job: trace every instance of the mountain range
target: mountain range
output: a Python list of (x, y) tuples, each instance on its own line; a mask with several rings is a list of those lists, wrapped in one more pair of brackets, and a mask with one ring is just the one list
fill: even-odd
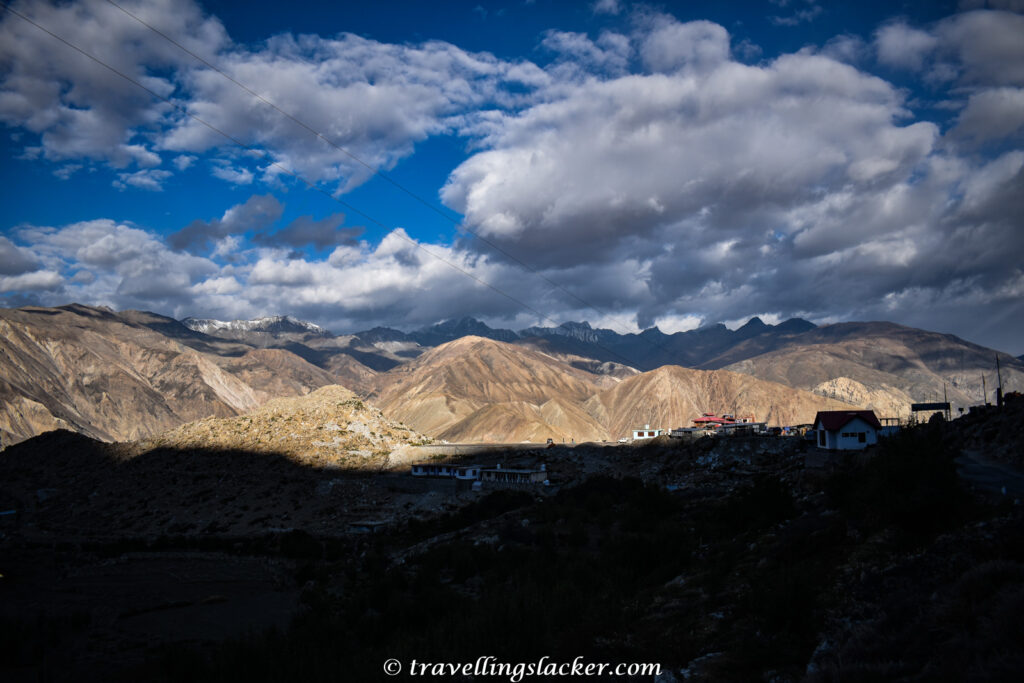
[[(285, 315), (251, 320), (222, 321), (205, 319), (186, 318), (181, 323), (196, 332), (255, 345), (283, 347), (289, 344), (305, 346), (314, 351), (305, 355), (315, 356), (316, 351), (338, 350), (353, 356), (368, 366), (385, 370), (430, 348), (468, 336), (473, 336), (538, 348), (545, 352), (612, 363), (645, 371), (669, 364), (714, 369), (718, 357), (749, 340), (756, 338), (762, 352), (780, 347), (794, 336), (816, 328), (815, 324), (796, 318), (772, 326), (755, 317), (735, 331), (720, 323), (689, 331), (667, 334), (654, 327), (639, 333), (621, 334), (609, 329), (593, 328), (586, 322), (567, 322), (555, 327), (529, 327), (518, 331), (491, 328), (481, 321), (468, 317), (450, 320), (409, 332), (383, 327), (347, 335), (336, 336), (315, 325)], [(303, 349), (294, 349), (302, 356)]]
[(32, 307), (0, 310), (0, 444), (7, 445), (59, 427), (107, 441), (138, 440), (208, 417), (229, 418), (255, 411), (270, 399), (302, 396), (327, 385), (342, 385), (381, 410), (388, 419), (400, 421), (430, 437), (452, 441), (614, 440), (645, 424), (661, 427), (685, 426), (702, 411), (750, 413), (775, 425), (808, 422), (818, 408), (866, 406), (887, 417), (907, 416), (911, 402), (948, 399), (961, 408), (981, 401), (983, 376), (992, 401), (997, 356), (1006, 388), (1024, 388), (1024, 362), (948, 335), (880, 322), (817, 326), (797, 318), (772, 326), (754, 318), (735, 331), (718, 324), (668, 335), (655, 328), (627, 336), (579, 322), (517, 331), (496, 329), (468, 317), (407, 333), (384, 327), (342, 336), (287, 315), (231, 322), (191, 318), (180, 321), (149, 312), (121, 311), (74, 304), (52, 309)]
[[(407, 333), (384, 327), (340, 337), (320, 333), (290, 338), (288, 348), (319, 365), (326, 366), (302, 346), (347, 355), (378, 370), (388, 370), (415, 357), (432, 347), (468, 336), (481, 337), (529, 348), (591, 373), (611, 375), (622, 379), (667, 365), (709, 370), (723, 369), (751, 375), (879, 411), (888, 416), (906, 416), (912, 403), (948, 400), (961, 408), (980, 402), (987, 387), (987, 401), (994, 401), (997, 357), (1007, 386), (1021, 388), (1022, 360), (950, 335), (884, 322), (853, 322), (819, 326), (796, 317), (772, 326), (755, 317), (733, 331), (720, 323), (668, 335), (655, 327), (636, 334), (621, 334), (608, 329), (594, 328), (585, 322), (568, 322), (556, 327), (531, 327), (520, 330), (495, 329), (473, 318), (451, 320)], [(247, 321), (236, 321), (222, 333), (226, 339), (245, 341)], [(360, 386), (365, 391), (373, 386), (366, 378)]]

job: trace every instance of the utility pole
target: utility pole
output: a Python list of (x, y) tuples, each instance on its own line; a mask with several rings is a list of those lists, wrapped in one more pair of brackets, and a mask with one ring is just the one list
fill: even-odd
[(1001, 378), (1001, 373), (998, 355), (996, 355), (996, 363), (998, 383), (997, 394), (997, 408), (1001, 410), (1003, 406), (1003, 388)]
[(987, 396), (987, 390), (985, 378), (982, 372), (983, 392), (983, 407), (988, 405)]

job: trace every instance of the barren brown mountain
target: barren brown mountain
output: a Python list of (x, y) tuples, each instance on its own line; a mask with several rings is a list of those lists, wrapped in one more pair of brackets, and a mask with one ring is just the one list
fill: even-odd
[(456, 424), (437, 435), (439, 439), (456, 442), (521, 442), (543, 443), (549, 438), (558, 443), (608, 440), (607, 429), (586, 412), (580, 405), (563, 399), (553, 398), (538, 406), (524, 401), (496, 403), (484, 406)]
[(321, 365), (339, 384), (352, 390), (360, 395), (364, 395), (372, 391), (377, 373), (373, 370), (349, 355), (340, 353), (330, 356)]
[(318, 387), (338, 382), (331, 375), (284, 350), (253, 350), (237, 344), (209, 348), (214, 352), (199, 351), (152, 327), (177, 323), (173, 320), (138, 312), (116, 313), (107, 309), (73, 305), (57, 308), (0, 309), (0, 444), (6, 445), (61, 426), (102, 440), (134, 440), (207, 416), (232, 416), (254, 409), (271, 397), (300, 395)]
[[(956, 408), (982, 403), (983, 374), (989, 391), (988, 401), (993, 402), (996, 381), (995, 356), (999, 355), (1004, 385), (1008, 389), (1024, 390), (1024, 364), (1012, 357), (965, 341), (954, 336), (906, 327), (890, 323), (846, 323), (821, 327), (793, 338), (793, 345), (725, 365), (727, 369), (842, 399), (851, 398), (888, 416), (908, 415), (911, 402), (942, 401), (944, 393)], [(743, 354), (744, 349), (738, 346), (732, 353)]]
[(810, 423), (818, 410), (851, 408), (850, 404), (825, 398), (780, 384), (761, 380), (744, 374), (720, 370), (710, 371), (695, 370), (674, 366), (664, 366), (623, 381), (615, 387), (596, 395), (584, 405), (592, 416), (607, 427), (613, 438), (630, 437), (631, 430), (649, 424), (653, 427), (671, 428), (692, 426), (692, 420), (703, 412), (730, 413), (740, 416), (751, 415), (771, 425), (788, 425)]
[(598, 375), (572, 367), (542, 353), (489, 339), (470, 336), (434, 348), (412, 361), (379, 376), (377, 389), (369, 398), (389, 416), (402, 421), (429, 435), (452, 441), (516, 441), (567, 437), (579, 440), (603, 437), (604, 429), (582, 410), (572, 410), (594, 394), (618, 382), (614, 377)]
[(547, 438), (576, 442), (626, 437), (632, 428), (646, 424), (659, 427), (690, 426), (692, 419), (704, 411), (749, 413), (772, 424), (794, 424), (810, 422), (818, 409), (847, 408), (851, 405), (742, 374), (724, 371), (703, 371), (667, 366), (622, 380), (581, 371), (541, 353), (518, 346), (476, 337), (467, 337), (429, 351), (415, 361), (379, 376), (381, 384), (375, 400), (385, 413), (435, 437), (451, 441), (542, 441)]

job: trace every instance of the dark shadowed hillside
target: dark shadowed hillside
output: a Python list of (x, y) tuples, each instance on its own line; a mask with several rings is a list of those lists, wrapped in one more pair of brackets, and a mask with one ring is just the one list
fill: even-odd
[[(973, 489), (957, 472), (960, 444), (975, 446), (999, 423), (994, 410), (947, 424), (938, 421), (907, 431), (856, 459), (837, 457), (828, 469), (804, 467), (809, 445), (795, 438), (741, 437), (683, 442), (662, 439), (638, 446), (559, 447), (489, 456), (508, 467), (545, 465), (553, 486), (475, 491), (437, 484), (414, 487), (408, 474), (305, 466), (292, 455), (266, 450), (203, 449), (187, 443), (139, 451), (62, 431), (43, 435), (0, 452), (0, 504), (9, 514), (0, 519), (0, 673), (9, 680), (119, 680), (216, 681), (337, 680), (339, 669), (353, 680), (378, 680), (384, 660), (473, 662), (485, 652), (503, 662), (555, 661), (644, 662), (660, 665), (663, 680), (741, 680), (810, 681), (915, 679), (1016, 680), (1024, 670), (1024, 637), (1018, 625), (1024, 582), (1024, 517), (1018, 504), (992, 489)], [(1001, 445), (1020, 450), (1019, 431), (1000, 433)]]

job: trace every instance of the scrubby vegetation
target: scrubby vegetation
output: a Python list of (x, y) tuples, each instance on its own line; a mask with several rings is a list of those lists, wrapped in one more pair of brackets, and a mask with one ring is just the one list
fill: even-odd
[(970, 498), (958, 479), (954, 459), (958, 453), (947, 437), (947, 431), (942, 424), (930, 424), (904, 431), (882, 442), (878, 454), (863, 466), (850, 466), (827, 481), (826, 489), (833, 503), (842, 514), (866, 534), (890, 527), (899, 534), (899, 540), (908, 544), (922, 543), (970, 515), (973, 507)]
[[(658, 661), (703, 680), (800, 680), (847, 680), (846, 673), (904, 674), (938, 659), (964, 674), (976, 669), (976, 656), (995, 656), (989, 671), (1007, 671), (1021, 664), (1007, 647), (1022, 640), (1007, 611), (1024, 596), (1024, 572), (1007, 548), (979, 543), (973, 550), (982, 567), (957, 564), (949, 576), (913, 565), (898, 597), (877, 584), (888, 568), (921, 556), (922, 546), (940, 556), (951, 548), (933, 546), (937, 535), (961, 534), (973, 539), (974, 524), (984, 517), (1005, 517), (1007, 511), (974, 503), (962, 488), (942, 428), (923, 426), (887, 443), (865, 464), (850, 463), (829, 479), (822, 495), (768, 473), (723, 495), (685, 496), (633, 479), (595, 477), (543, 500), (522, 492), (500, 492), (434, 521), (416, 522), (371, 548), (360, 562), (336, 564), (306, 589), (306, 609), (288, 631), (233, 643), (204, 660), (175, 657), (181, 677), (247, 681), (299, 676), (309, 680), (332, 680), (340, 668), (359, 678), (375, 679), (385, 658), (467, 661), (486, 653), (515, 662), (546, 655), (567, 660), (580, 654), (598, 660)], [(843, 634), (834, 615), (864, 611), (875, 615), (871, 625)], [(896, 660), (887, 639), (895, 636), (907, 648)], [(944, 650), (954, 642), (961, 653), (953, 657)], [(1003, 524), (1020, 524), (1012, 510)], [(944, 591), (938, 602), (924, 591)], [(924, 628), (923, 619), (935, 619), (932, 629)]]
[[(957, 475), (949, 424), (922, 425), (882, 444), (871, 456), (851, 458), (826, 477), (804, 472), (797, 454), (752, 453), (750, 444), (734, 443), (740, 458), (727, 459), (724, 444), (718, 445), (714, 477), (708, 475), (705, 444), (643, 452), (665, 475), (686, 483), (669, 490), (659, 480), (595, 475), (553, 492), (543, 489), (496, 491), (452, 510), (411, 517), (384, 533), (338, 540), (297, 529), (249, 540), (201, 537), (161, 539), (161, 548), (183, 550), (202, 541), (212, 550), (288, 562), (291, 583), (301, 590), (302, 609), (288, 627), (200, 648), (181, 644), (158, 648), (136, 674), (139, 678), (177, 681), (380, 680), (385, 659), (461, 662), (488, 654), (513, 663), (541, 658), (660, 663), (678, 680), (862, 681), (867, 680), (1012, 680), (1024, 670), (1024, 633), (1017, 617), (1024, 604), (1024, 521), (1020, 506), (969, 493)], [(29, 661), (82, 623), (47, 622), (13, 640)], [(151, 543), (136, 547), (87, 548), (93, 553), (155, 551)]]

